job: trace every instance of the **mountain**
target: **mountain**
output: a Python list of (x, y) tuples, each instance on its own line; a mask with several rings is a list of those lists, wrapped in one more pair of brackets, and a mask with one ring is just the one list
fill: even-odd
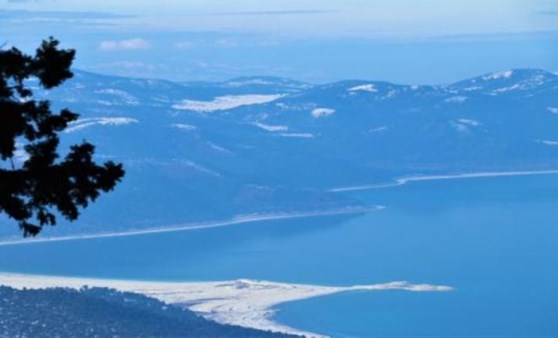
[(523, 97), (530, 97), (535, 94), (537, 95), (548, 94), (552, 95), (555, 88), (558, 83), (556, 74), (550, 73), (544, 70), (530, 69), (520, 69), (518, 70), (509, 70), (485, 75), (453, 84), (450, 88), (457, 91), (474, 92), (495, 96), (502, 95), (514, 96), (519, 99)]
[[(38, 97), (51, 100), (56, 108), (68, 107), (81, 114), (81, 119), (68, 128), (63, 141), (67, 145), (86, 139), (96, 144), (100, 159), (113, 159), (124, 162), (127, 172), (124, 182), (112, 194), (105, 196), (84, 213), (79, 225), (59, 227), (44, 234), (55, 236), (64, 234), (153, 228), (187, 223), (229, 219), (236, 215), (352, 209), (369, 207), (350, 195), (331, 192), (333, 188), (385, 182), (401, 176), (496, 171), (545, 170), (558, 168), (558, 75), (543, 70), (519, 69), (489, 74), (444, 86), (412, 86), (384, 82), (355, 80), (319, 85), (272, 77), (250, 77), (221, 82), (174, 83), (162, 80), (122, 78), (75, 71), (75, 77), (59, 88), (46, 92), (37, 90)], [(16, 232), (13, 225), (1, 226), (1, 236), (13, 236)], [(20, 151), (20, 161), (25, 160), (25, 153)]]
[(85, 337), (140, 337), (223, 338), (228, 337), (251, 338), (293, 338), (297, 336), (262, 331), (234, 326), (218, 324), (200, 317), (188, 310), (137, 294), (102, 288), (85, 288), (78, 290), (55, 288), (36, 290), (18, 290), (0, 285), (0, 337)]

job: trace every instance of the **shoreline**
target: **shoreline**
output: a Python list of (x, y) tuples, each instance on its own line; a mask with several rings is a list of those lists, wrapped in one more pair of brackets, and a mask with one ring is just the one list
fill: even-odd
[[(381, 205), (377, 205), (372, 207), (350, 207), (323, 211), (303, 212), (287, 212), (279, 213), (244, 215), (238, 215), (228, 220), (188, 223), (177, 225), (171, 225), (163, 227), (142, 229), (138, 230), (129, 230), (100, 233), (96, 233), (77, 235), (69, 235), (36, 239), (9, 239), (0, 240), (0, 246), (34, 244), (50, 242), (106, 238), (145, 235), (171, 232), (203, 230), (222, 227), (239, 224), (244, 224), (256, 222), (327, 216), (357, 214), (376, 210), (382, 210), (387, 207)], [(542, 171), (520, 171), (484, 172), (457, 174), (422, 176), (413, 176), (397, 178), (392, 183), (383, 183), (367, 185), (342, 187), (330, 189), (327, 191), (337, 193), (390, 188), (404, 185), (412, 182), (446, 180), (468, 179), (498, 177), (524, 176), (547, 175), (558, 174), (558, 170), (546, 170)]]
[[(353, 291), (370, 291), (403, 290), (413, 292), (447, 292), (455, 290), (451, 286), (424, 284), (413, 284), (406, 282), (394, 282), (381, 284), (359, 285), (343, 287), (284, 283), (243, 279), (217, 282), (156, 282), (101, 279), (73, 277), (62, 277), (30, 275), (0, 272), (0, 285), (6, 285), (18, 288), (32, 288), (63, 287), (78, 288), (84, 285), (115, 288), (114, 289), (139, 293), (173, 304), (183, 306), (210, 320), (223, 324), (228, 324), (258, 329), (301, 335), (308, 337), (324, 338), (325, 336), (316, 333), (304, 331), (278, 323), (273, 319), (277, 305), (295, 301)], [(369, 207), (358, 207), (309, 212), (239, 215), (229, 220), (175, 225), (166, 227), (118, 232), (83, 235), (75, 235), (38, 239), (0, 241), (0, 246), (30, 244), (75, 240), (131, 236), (182, 231), (201, 230), (256, 222), (337, 215), (358, 214), (386, 208), (377, 205)], [(333, 192), (343, 192), (387, 188), (404, 185), (412, 182), (495, 177), (526, 176), (558, 174), (558, 170), (537, 171), (483, 172), (447, 175), (415, 176), (397, 178), (391, 183), (340, 188), (329, 190)]]
[(522, 176), (549, 175), (558, 174), (558, 170), (544, 170), (542, 171), (519, 171), (485, 172), (455, 174), (423, 176), (413, 176), (397, 178), (391, 183), (385, 183), (357, 186), (342, 187), (330, 189), (329, 192), (344, 192), (368, 190), (388, 188), (399, 186), (414, 182), (427, 181), (446, 180), (469, 179), (480, 178), (499, 177)]
[(64, 287), (78, 289), (86, 285), (90, 287), (107, 287), (122, 291), (139, 293), (172, 304), (185, 307), (209, 320), (222, 324), (226, 324), (303, 336), (311, 338), (324, 338), (328, 336), (301, 330), (278, 323), (274, 321), (275, 306), (285, 303), (318, 297), (353, 291), (378, 291), (401, 290), (411, 292), (450, 292), (454, 290), (451, 286), (427, 284), (417, 284), (401, 281), (366, 285), (342, 286), (327, 286), (304, 284), (295, 284), (243, 279), (228, 281), (204, 282), (172, 282), (136, 281), (33, 275), (0, 272), (0, 285), (4, 285), (19, 289), (40, 289), (52, 287)]
[(326, 211), (282, 213), (254, 215), (240, 215), (228, 220), (211, 222), (189, 223), (157, 228), (150, 228), (142, 230), (119, 231), (95, 234), (73, 235), (35, 239), (26, 239), (0, 240), (0, 246), (36, 244), (51, 242), (105, 238), (133, 236), (163, 233), (173, 232), (202, 230), (222, 227), (239, 224), (244, 224), (265, 221), (319, 217), (324, 216), (345, 215), (365, 213), (376, 210), (382, 210), (386, 207), (379, 205), (371, 207), (352, 207), (340, 209), (334, 209)]

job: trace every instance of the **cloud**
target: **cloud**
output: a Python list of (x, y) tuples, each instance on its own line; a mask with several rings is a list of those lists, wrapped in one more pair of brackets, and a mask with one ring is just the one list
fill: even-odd
[(92, 67), (93, 71), (100, 71), (119, 72), (124, 75), (127, 72), (131, 72), (135, 74), (139, 72), (144, 72), (148, 71), (152, 72), (157, 70), (157, 67), (154, 65), (138, 61), (116, 61), (118, 62), (105, 63), (96, 65)]
[(151, 47), (149, 43), (145, 40), (138, 38), (122, 40), (112, 40), (102, 41), (99, 45), (99, 49), (106, 51), (134, 50), (143, 49), (147, 49)]
[(206, 14), (206, 15), (225, 16), (245, 16), (249, 15), (260, 16), (267, 16), (290, 15), (308, 15), (323, 14), (327, 14), (337, 12), (330, 10), (270, 10), (268, 11), (249, 11), (227, 12), (218, 12)]
[[(92, 11), (45, 11), (23, 10), (16, 10), (0, 9), (0, 17), (11, 18), (22, 20), (32, 20), (37, 18), (41, 18), (75, 20), (82, 20), (109, 19), (129, 18), (133, 17), (129, 15), (113, 14), (115, 13)], [(29, 2), (29, 0), (9, 0), (9, 2)]]

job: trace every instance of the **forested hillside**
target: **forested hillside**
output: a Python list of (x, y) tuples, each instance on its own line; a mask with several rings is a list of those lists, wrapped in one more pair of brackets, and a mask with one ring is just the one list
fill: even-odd
[(192, 312), (176, 306), (168, 305), (154, 299), (134, 293), (126, 293), (104, 288), (85, 288), (78, 290), (61, 288), (37, 290), (21, 290), (0, 286), (0, 337), (109, 337), (171, 337), (214, 338), (223, 337), (256, 338), (279, 338), (296, 336), (261, 331), (232, 326), (218, 324), (199, 317)]

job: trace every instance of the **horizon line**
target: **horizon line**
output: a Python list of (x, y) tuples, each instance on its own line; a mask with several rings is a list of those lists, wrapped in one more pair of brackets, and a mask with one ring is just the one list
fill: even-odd
[(181, 85), (191, 83), (209, 83), (214, 84), (225, 83), (240, 79), (251, 78), (265, 78), (284, 79), (306, 84), (314, 85), (318, 86), (323, 85), (327, 85), (351, 81), (357, 81), (383, 83), (402, 86), (414, 86), (412, 85), (437, 87), (450, 86), (457, 83), (490, 75), (508, 71), (516, 72), (519, 71), (541, 71), (558, 77), (558, 71), (551, 70), (543, 68), (531, 67), (518, 67), (495, 70), (496, 71), (486, 72), (473, 76), (468, 77), (448, 83), (433, 84), (421, 83), (423, 84), (397, 82), (386, 80), (376, 80), (360, 78), (347, 78), (342, 80), (338, 80), (330, 82), (322, 82), (318, 83), (314, 82), (300, 80), (295, 78), (267, 74), (267, 75), (258, 74), (246, 75), (228, 78), (224, 80), (184, 80), (184, 81), (165, 78), (133, 76), (129, 76), (99, 72), (84, 69), (77, 67), (72, 69), (72, 72), (78, 72), (90, 74), (98, 76), (122, 78), (127, 79), (146, 80), (163, 81)]

